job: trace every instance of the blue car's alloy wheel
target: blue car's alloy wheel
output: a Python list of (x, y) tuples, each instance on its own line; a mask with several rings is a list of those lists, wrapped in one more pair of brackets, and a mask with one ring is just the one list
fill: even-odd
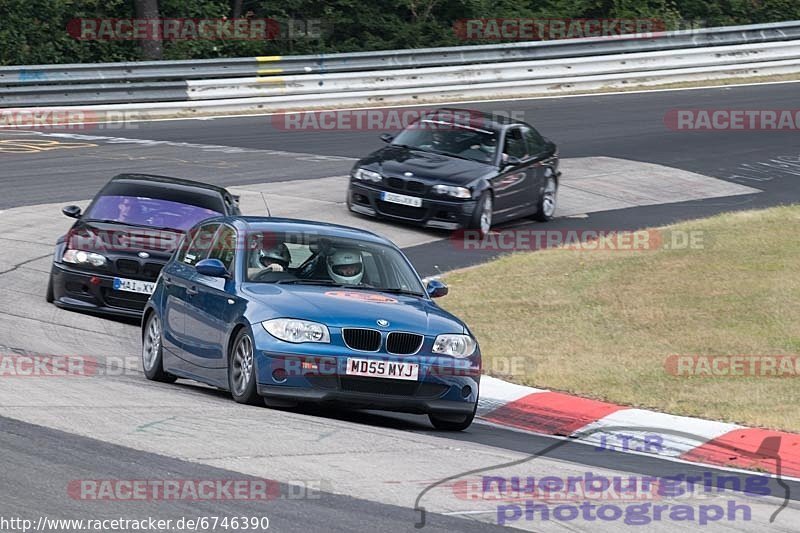
[(144, 331), (142, 342), (142, 363), (144, 372), (147, 378), (151, 380), (166, 382), (174, 382), (176, 377), (163, 371), (162, 350), (162, 331), (160, 319), (156, 313), (151, 313), (147, 321)]
[(241, 330), (233, 344), (233, 349), (229, 361), (228, 369), (230, 390), (233, 398), (239, 403), (256, 404), (261, 400), (257, 393), (255, 366), (255, 356), (252, 338), (246, 330)]

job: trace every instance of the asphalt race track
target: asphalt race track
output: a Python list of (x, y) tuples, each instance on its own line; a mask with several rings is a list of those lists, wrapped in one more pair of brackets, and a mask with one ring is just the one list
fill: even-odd
[[(423, 275), (481, 262), (499, 253), (463, 250), (444, 233), (390, 225), (349, 215), (343, 205), (346, 177), (355, 159), (380, 146), (379, 131), (284, 131), (271, 116), (149, 122), (115, 130), (96, 126), (69, 132), (0, 130), (0, 202), (2, 255), (0, 259), (0, 347), (5, 354), (26, 353), (79, 356), (97, 366), (84, 377), (39, 378), (5, 377), (0, 385), (0, 441), (5, 483), (0, 485), (0, 515), (61, 518), (268, 516), (275, 531), (414, 531), (417, 499), (427, 511), (426, 530), (490, 531), (498, 521), (498, 503), (470, 499), (464, 488), (487, 473), (504, 476), (663, 475), (721, 471), (643, 456), (610, 452), (568, 442), (537, 457), (559, 440), (478, 423), (460, 435), (433, 431), (425, 417), (367, 412), (334, 412), (320, 409), (282, 410), (240, 406), (215, 389), (182, 381), (172, 385), (147, 382), (140, 373), (138, 325), (60, 310), (43, 301), (53, 241), (70, 223), (59, 211), (62, 204), (86, 202), (111, 175), (128, 170), (193, 178), (229, 186), (242, 196), (244, 212), (320, 219), (367, 227), (387, 235), (404, 247)], [(800, 149), (795, 132), (731, 131), (673, 132), (663, 118), (672, 109), (795, 109), (798, 85), (788, 84), (464, 104), (460, 106), (513, 115), (530, 122), (559, 144), (565, 171), (558, 216), (547, 229), (634, 229), (730, 211), (799, 202)], [(277, 496), (266, 501), (140, 502), (80, 499), (68, 489), (78, 480), (200, 479), (266, 479), (275, 483)], [(751, 522), (722, 522), (704, 527), (729, 531), (795, 531), (800, 511), (800, 484), (791, 481), (787, 506), (769, 523), (785, 496), (779, 489), (760, 499), (739, 491), (707, 498), (731, 500), (753, 509)], [(536, 531), (635, 529), (617, 522), (544, 522), (517, 518), (504, 525)], [(648, 531), (695, 530), (697, 523), (666, 521), (648, 524)], [(512, 227), (538, 227), (524, 220)]]

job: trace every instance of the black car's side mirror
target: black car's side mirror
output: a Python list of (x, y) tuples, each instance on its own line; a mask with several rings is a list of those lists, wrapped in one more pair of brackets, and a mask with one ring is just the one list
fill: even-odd
[(72, 218), (80, 218), (82, 210), (79, 206), (73, 205), (69, 205), (62, 208), (62, 213), (66, 216)]
[(392, 135), (388, 133), (385, 133), (380, 135), (380, 139), (385, 142), (387, 143), (391, 143), (394, 139), (394, 135)]
[(505, 156), (504, 154), (504, 166), (517, 166), (521, 164), (522, 164), (522, 160), (519, 158), (515, 156)]
[(443, 282), (437, 279), (432, 279), (427, 282), (426, 287), (426, 291), (430, 298), (437, 298), (445, 296), (448, 294), (449, 290), (448, 286)]

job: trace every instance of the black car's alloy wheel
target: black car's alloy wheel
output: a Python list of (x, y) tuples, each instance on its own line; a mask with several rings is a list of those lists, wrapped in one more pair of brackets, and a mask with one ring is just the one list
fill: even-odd
[(551, 220), (554, 216), (557, 204), (557, 183), (555, 177), (550, 175), (546, 177), (545, 186), (538, 200), (538, 207), (536, 216), (536, 220), (544, 222)]
[(243, 329), (236, 336), (231, 353), (229, 357), (228, 374), (230, 391), (233, 398), (236, 402), (246, 404), (256, 404), (262, 402), (257, 392), (255, 360), (255, 353), (253, 341), (247, 330)]
[(144, 329), (142, 344), (142, 363), (145, 376), (151, 380), (165, 382), (173, 382), (178, 378), (164, 371), (163, 364), (162, 328), (160, 319), (154, 311), (149, 316)]
[(493, 199), (491, 193), (487, 191), (483, 193), (478, 201), (469, 224), (469, 229), (476, 230), (480, 232), (481, 237), (487, 235), (491, 229), (493, 216)]

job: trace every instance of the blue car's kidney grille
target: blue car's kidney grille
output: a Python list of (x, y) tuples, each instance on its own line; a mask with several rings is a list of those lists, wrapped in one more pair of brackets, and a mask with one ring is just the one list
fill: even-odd
[(361, 328), (343, 328), (342, 332), (344, 341), (347, 346), (353, 350), (374, 352), (379, 350), (381, 342), (381, 333), (376, 330)]
[(416, 353), (421, 347), (423, 340), (423, 336), (418, 334), (401, 332), (390, 332), (387, 337), (387, 351), (392, 354), (405, 355)]

